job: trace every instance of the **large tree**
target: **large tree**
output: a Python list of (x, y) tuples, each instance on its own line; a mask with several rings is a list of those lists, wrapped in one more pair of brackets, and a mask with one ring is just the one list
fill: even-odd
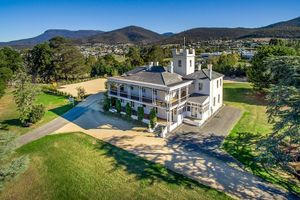
[(266, 60), (268, 57), (277, 56), (292, 56), (297, 54), (296, 50), (295, 49), (284, 46), (274, 45), (270, 46), (264, 46), (258, 49), (257, 53), (255, 55), (252, 60), (252, 64), (250, 68), (249, 66), (247, 73), (247, 76), (249, 80), (253, 85), (256, 90), (262, 91), (268, 88), (269, 88), (271, 81), (273, 82), (277, 80), (270, 80), (270, 76), (267, 72), (268, 69)]
[(131, 66), (140, 66), (144, 64), (144, 60), (142, 58), (140, 54), (140, 50), (138, 48), (134, 47), (130, 47), (128, 53), (126, 54), (127, 62), (130, 63)]
[(0, 50), (0, 67), (5, 67), (10, 69), (14, 72), (15, 72), (23, 66), (23, 60), (20, 53), (17, 51), (9, 47), (5, 47), (1, 49)]
[(300, 171), (295, 168), (294, 164), (300, 161), (300, 86), (300, 57), (277, 57), (268, 60), (268, 64), (266, 66), (270, 76), (277, 79), (276, 84), (271, 84), (267, 98), (268, 101), (267, 112), (269, 120), (273, 125), (273, 132), (259, 145), (259, 149), (263, 152), (260, 158), (263, 164), (273, 167), (277, 166), (289, 173), (295, 175), (300, 181)]
[(54, 74), (54, 69), (52, 63), (53, 56), (52, 55), (52, 51), (48, 43), (43, 43), (37, 45), (31, 50), (28, 51), (25, 57), (27, 64), (28, 72), (32, 75), (33, 81), (34, 83), (35, 81), (38, 76), (44, 80), (45, 82), (49, 82)]

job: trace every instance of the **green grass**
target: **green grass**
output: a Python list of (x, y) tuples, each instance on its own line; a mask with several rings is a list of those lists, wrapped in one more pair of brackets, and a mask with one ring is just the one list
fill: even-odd
[(39, 126), (46, 123), (68, 111), (72, 107), (67, 101), (66, 97), (50, 94), (43, 92), (37, 97), (37, 102), (42, 104), (46, 106), (46, 111), (44, 116), (41, 121), (35, 124), (30, 127), (22, 127), (20, 120), (18, 119), (19, 115), (17, 111), (16, 105), (13, 98), (13, 89), (11, 88), (6, 91), (6, 93), (0, 100), (0, 121), (7, 125), (9, 130), (10, 131), (14, 132), (19, 135), (23, 134)]
[(217, 191), (206, 186), (201, 185), (189, 179), (168, 170), (161, 165), (152, 163), (130, 153), (101, 141), (81, 133), (67, 133), (69, 134), (50, 135), (21, 147), (17, 153), (21, 155), (29, 155), (31, 160), (28, 170), (20, 176), (18, 179), (7, 184), (4, 191), (0, 194), (0, 199), (108, 199), (191, 199), (198, 199), (202, 200), (207, 199), (231, 199), (223, 193)]
[(289, 181), (290, 177), (284, 175), (276, 169), (266, 169), (259, 165), (256, 159), (260, 152), (257, 152), (256, 148), (257, 142), (261, 140), (264, 137), (271, 133), (272, 129), (272, 125), (268, 123), (266, 111), (266, 102), (260, 97), (253, 93), (252, 86), (248, 83), (224, 83), (224, 98), (225, 104), (242, 109), (244, 112), (242, 117), (225, 140), (223, 148), (242, 163), (255, 174), (271, 182), (295, 192), (300, 193), (300, 187), (299, 183)]

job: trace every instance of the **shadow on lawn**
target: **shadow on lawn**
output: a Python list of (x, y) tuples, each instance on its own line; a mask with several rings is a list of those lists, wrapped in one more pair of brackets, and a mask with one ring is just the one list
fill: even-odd
[(111, 145), (107, 143), (99, 142), (97, 149), (105, 150), (105, 154), (106, 156), (114, 158), (115, 162), (116, 160), (113, 171), (114, 170), (125, 167), (125, 168), (130, 174), (134, 174), (138, 180), (143, 180), (143, 183), (145, 186), (154, 184), (156, 182), (162, 181), (171, 184), (175, 184), (179, 186), (184, 186), (185, 188), (192, 189), (197, 186), (205, 189), (210, 190), (211, 188), (207, 186), (200, 184), (197, 182), (187, 178), (182, 175), (176, 173), (163, 167), (162, 165), (154, 163), (137, 156), (117, 147)]
[(250, 168), (253, 173), (271, 182), (274, 182), (280, 185), (290, 191), (294, 191), (296, 190), (292, 187), (292, 183), (288, 181), (290, 180), (281, 178), (281, 176), (275, 176), (276, 172), (272, 169), (264, 167), (262, 163), (257, 159), (260, 153), (253, 154), (253, 149), (255, 149), (258, 142), (265, 139), (261, 134), (255, 134), (248, 132), (239, 132), (228, 136), (223, 146), (224, 149), (242, 163)]

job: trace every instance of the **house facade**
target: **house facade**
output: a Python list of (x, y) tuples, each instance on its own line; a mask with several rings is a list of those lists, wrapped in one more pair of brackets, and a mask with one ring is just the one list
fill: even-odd
[(126, 73), (121, 76), (108, 78), (108, 96), (112, 98), (120, 99), (122, 108), (129, 102), (133, 110), (137, 111), (138, 107), (144, 107), (145, 115), (149, 114), (151, 109), (156, 109), (157, 117), (165, 121), (165, 127), (162, 131), (163, 136), (177, 127), (183, 122), (195, 125), (200, 126), (223, 105), (223, 75), (213, 71), (210, 64), (207, 69), (202, 69), (200, 65), (195, 67), (195, 49), (175, 49), (172, 51), (173, 59), (169, 67), (163, 67), (156, 63), (151, 63), (147, 66), (138, 67)]

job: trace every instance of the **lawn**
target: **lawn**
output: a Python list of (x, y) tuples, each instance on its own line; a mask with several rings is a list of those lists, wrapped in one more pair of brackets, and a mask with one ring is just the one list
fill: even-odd
[(16, 105), (13, 98), (13, 89), (7, 89), (6, 93), (0, 100), (0, 121), (7, 125), (9, 130), (19, 135), (23, 134), (39, 126), (48, 122), (64, 113), (72, 107), (68, 102), (68, 101), (65, 97), (47, 93), (43, 92), (37, 97), (37, 103), (43, 104), (46, 108), (46, 112), (42, 120), (35, 124), (30, 127), (22, 127), (21, 123), (18, 118), (19, 115), (16, 108)]
[(242, 109), (244, 112), (242, 117), (225, 140), (223, 147), (226, 151), (236, 158), (255, 174), (271, 182), (296, 192), (300, 194), (300, 183), (293, 183), (289, 182), (290, 177), (283, 174), (274, 169), (265, 169), (259, 165), (255, 159), (260, 152), (256, 152), (256, 143), (272, 131), (272, 125), (268, 123), (266, 112), (266, 103), (263, 98), (259, 97), (253, 93), (251, 85), (248, 83), (224, 83), (224, 98), (225, 104)]
[(144, 199), (198, 199), (202, 200), (207, 199), (231, 199), (223, 193), (217, 191), (206, 186), (201, 185), (187, 178), (168, 170), (161, 165), (152, 163), (116, 147), (81, 133), (67, 133), (69, 134), (50, 135), (21, 147), (17, 152), (18, 155), (29, 155), (31, 161), (27, 170), (15, 180), (8, 183), (0, 195), (0, 199)]

